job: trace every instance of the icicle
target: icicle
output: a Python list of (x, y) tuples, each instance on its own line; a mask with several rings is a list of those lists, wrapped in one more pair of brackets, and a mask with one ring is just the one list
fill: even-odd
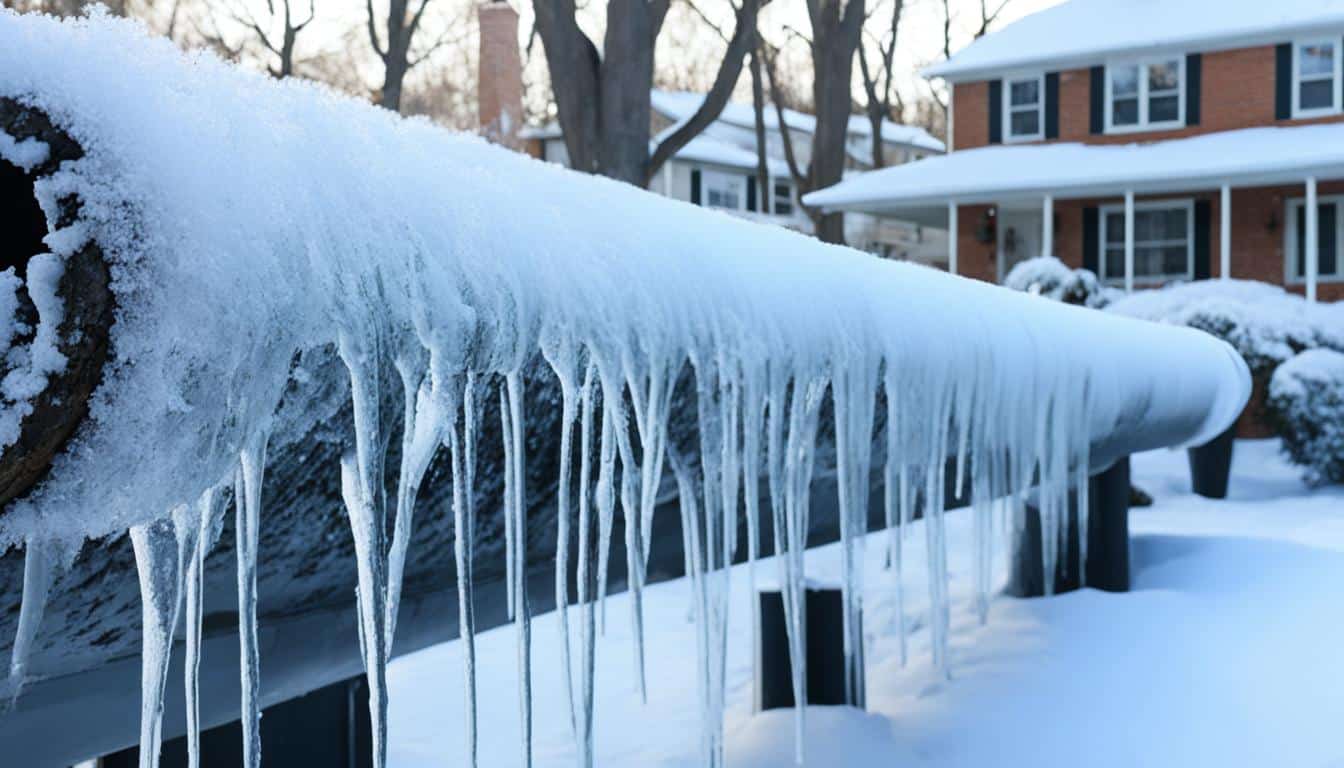
[(23, 591), (16, 633), (11, 655), (8, 685), (11, 705), (18, 698), (25, 681), (28, 664), (45, 610), (50, 588), (54, 579), (56, 566), (55, 543), (36, 538), (28, 538), (25, 551)]
[(506, 603), (506, 613), (509, 620), (513, 621), (517, 615), (517, 578), (515, 572), (517, 561), (516, 551), (518, 547), (516, 540), (517, 525), (515, 521), (514, 496), (511, 490), (515, 483), (513, 476), (516, 467), (513, 456), (514, 445), (511, 421), (512, 416), (508, 403), (506, 387), (500, 387), (499, 392), (499, 409), (501, 421), (501, 434), (503, 454), (503, 476), (504, 496), (502, 506), (505, 533)]
[(884, 518), (888, 539), (888, 548), (895, 591), (895, 629), (898, 640), (900, 665), (904, 667), (907, 662), (907, 640), (905, 631), (903, 593), (903, 564), (902, 541), (904, 528), (905, 502), (904, 464), (900, 446), (900, 395), (895, 383), (895, 373), (888, 362), (884, 383), (887, 410), (886, 423), (885, 463), (883, 472), (884, 492)]
[(189, 768), (200, 768), (199, 670), (202, 636), (204, 559), (217, 540), (223, 524), (223, 495), (218, 488), (210, 488), (196, 503), (196, 518), (193, 522), (197, 527), (194, 544), (184, 573), (186, 611), (185, 618), (186, 635), (184, 673), (188, 764)]
[(749, 367), (744, 370), (743, 394), (743, 474), (744, 504), (747, 527), (748, 590), (751, 608), (751, 648), (757, 647), (760, 633), (756, 569), (756, 562), (759, 556), (760, 534), (760, 495), (761, 439), (765, 426), (765, 367)]
[(562, 341), (552, 346), (543, 346), (543, 351), (560, 384), (562, 404), (560, 438), (560, 455), (557, 483), (557, 526), (555, 568), (555, 598), (560, 633), (563, 679), (572, 738), (578, 739), (579, 734), (574, 695), (572, 653), (569, 623), (569, 581), (568, 577), (571, 507), (573, 438), (579, 407), (576, 383), (578, 361), (572, 345)]
[(180, 600), (180, 581), (179, 544), (173, 520), (165, 518), (131, 528), (130, 533), (139, 575), (143, 622), (140, 754), (140, 768), (156, 768), (159, 763), (163, 702), (167, 671)]
[(500, 410), (507, 410), (504, 435), (505, 457), (511, 465), (505, 476), (506, 509), (512, 507), (512, 515), (506, 515), (506, 525), (513, 525), (513, 599), (517, 632), (520, 711), (523, 761), (525, 766), (530, 766), (532, 758), (532, 705), (531, 682), (531, 633), (527, 586), (527, 512), (525, 496), (525, 451), (522, 398), (524, 393), (520, 374), (516, 371), (507, 374)]
[(607, 398), (615, 396), (603, 387), (602, 394), (604, 404), (600, 443), (600, 462), (595, 494), (595, 501), (598, 512), (599, 535), (598, 550), (597, 593), (600, 627), (605, 631), (605, 599), (607, 588), (608, 563), (615, 505), (614, 484), (616, 444), (612, 419), (605, 406)]
[(580, 703), (576, 705), (579, 759), (579, 768), (593, 768), (593, 737), (595, 652), (596, 627), (593, 579), (592, 483), (593, 425), (595, 414), (595, 392), (596, 366), (590, 362), (586, 370), (580, 400), (580, 458), (578, 526), (579, 558), (577, 565), (577, 588), (580, 608), (581, 686)]
[(454, 550), (457, 581), (459, 620), (459, 637), (464, 649), (464, 693), (465, 697), (467, 765), (474, 767), (477, 763), (477, 706), (475, 664), (473, 570), (474, 517), (472, 480), (474, 416), (474, 378), (468, 373), (460, 404), (454, 403), (451, 411), (453, 421), (449, 436), (449, 446), (452, 465), (452, 500), (455, 536)]
[(240, 456), (240, 465), (235, 480), (235, 523), (239, 616), (242, 728), (243, 739), (244, 768), (258, 768), (261, 762), (259, 653), (257, 631), (257, 556), (261, 495), (265, 467), (267, 435), (260, 433), (251, 437)]
[(415, 500), (424, 476), (442, 440), (445, 415), (439, 412), (438, 394), (433, 391), (427, 378), (411, 370), (409, 366), (400, 361), (397, 366), (403, 382), (405, 403), (402, 445), (393, 537), (388, 556), (386, 643), (389, 654), (393, 646), (401, 595), (405, 562), (414, 525)]

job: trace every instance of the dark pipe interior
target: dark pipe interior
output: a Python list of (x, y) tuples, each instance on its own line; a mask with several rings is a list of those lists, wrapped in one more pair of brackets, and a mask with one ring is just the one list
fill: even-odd
[(13, 267), (20, 278), (25, 278), (28, 259), (47, 250), (42, 241), (47, 232), (45, 215), (36, 200), (31, 179), (19, 168), (0, 159), (0, 271)]

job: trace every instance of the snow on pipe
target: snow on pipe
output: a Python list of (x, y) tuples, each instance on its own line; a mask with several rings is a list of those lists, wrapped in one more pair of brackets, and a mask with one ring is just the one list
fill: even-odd
[[(116, 323), (102, 325), (110, 350), (70, 444), (48, 450), (50, 469), (0, 516), (0, 545), (70, 542), (132, 530), (146, 598), (143, 754), (157, 754), (157, 707), (177, 603), (197, 578), (212, 493), (238, 478), (240, 634), (248, 765), (259, 764), (255, 606), (256, 535), (266, 518), (260, 493), (268, 435), (293, 434), (309, 416), (303, 408), (276, 410), (304, 352), (335, 349), (348, 369), (355, 442), (339, 469), (358, 560), (360, 642), (370, 682), (375, 766), (385, 760), (386, 674), (416, 487), (436, 450), (445, 443), (453, 458), (453, 520), (469, 532), (477, 397), (502, 398), (510, 605), (518, 628), (524, 761), (529, 760), (529, 610), (527, 601), (524, 374), (547, 364), (561, 386), (565, 451), (579, 443), (579, 477), (566, 479), (560, 520), (579, 522), (579, 665), (564, 652), (579, 761), (592, 764), (594, 605), (605, 592), (605, 558), (595, 554), (591, 538), (608, 539), (617, 507), (626, 520), (636, 678), (642, 683), (640, 592), (654, 506), (666, 463), (679, 487), (695, 601), (705, 765), (722, 765), (727, 585), (741, 503), (755, 532), (760, 503), (750, 488), (764, 470), (792, 649), (801, 650), (803, 557), (822, 406), (833, 402), (843, 549), (847, 664), (861, 665), (859, 560), (873, 463), (883, 461), (887, 518), (901, 525), (916, 507), (942, 509), (947, 456), (956, 456), (954, 486), (977, 504), (977, 558), (987, 560), (992, 501), (1039, 487), (1043, 523), (1058, 534), (1071, 485), (1129, 451), (1206, 441), (1230, 424), (1250, 394), (1247, 367), (1227, 345), (1197, 331), (1128, 320), (868, 256), (566, 171), (293, 81), (278, 82), (175, 47), (105, 15), (67, 22), (0, 11), (0, 102), (48, 120), (83, 150), (37, 173), (62, 148), (14, 122), (0, 123), (0, 159), (28, 171), (52, 231), (24, 274), (2, 273), (8, 307), (26, 296), (35, 308), (33, 329), (6, 318), (13, 362), (0, 385), (0, 440), (11, 454), (66, 374), (90, 368), (69, 355), (68, 317), (88, 314), (65, 280), (86, 253), (108, 269)], [(943, 516), (927, 519), (934, 663), (946, 669), (948, 611)], [(674, 390), (682, 380), (696, 430), (688, 443), (668, 430)], [(384, 487), (386, 445), (398, 433), (404, 450), (395, 488)], [(472, 536), (458, 537), (459, 588), (470, 597)], [(401, 418), (380, 407), (400, 377)], [(805, 700), (802, 653), (794, 652), (797, 699)], [(474, 704), (470, 704), (465, 751), (475, 760)], [(474, 703), (474, 669), (468, 652), (466, 695)], [(470, 635), (470, 600), (462, 601), (461, 627)], [(561, 610), (565, 647), (572, 638), (568, 610)], [(885, 419), (876, 419), (879, 393), (888, 399)]]

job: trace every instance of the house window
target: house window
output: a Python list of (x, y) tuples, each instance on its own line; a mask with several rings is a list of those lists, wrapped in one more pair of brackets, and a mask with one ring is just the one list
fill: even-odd
[[(1318, 201), (1317, 223), (1318, 227), (1317, 266), (1318, 280), (1344, 280), (1344, 261), (1339, 253), (1340, 245), (1344, 240), (1344, 216), (1340, 215), (1344, 206), (1344, 196), (1322, 196)], [(1285, 253), (1288, 254), (1286, 269), (1289, 282), (1302, 283), (1305, 279), (1306, 268), (1305, 203), (1302, 198), (1288, 200), (1287, 228), (1285, 226)]]
[[(1193, 278), (1193, 201), (1185, 200), (1136, 203), (1134, 215), (1134, 275), (1136, 283), (1158, 284), (1174, 280)], [(1123, 283), (1125, 272), (1125, 218), (1123, 205), (1103, 206), (1101, 213), (1101, 278), (1107, 282)]]
[(1007, 140), (1012, 141), (1023, 141), (1043, 138), (1043, 76), (1035, 75), (1031, 77), (1006, 79), (1004, 91), (1004, 112), (1007, 116)]
[(1294, 75), (1293, 96), (1293, 117), (1303, 117), (1335, 113), (1341, 110), (1341, 54), (1337, 40), (1321, 40), (1296, 43), (1294, 47), (1293, 70)]
[(1181, 57), (1108, 65), (1106, 103), (1107, 130), (1113, 132), (1120, 132), (1182, 126), (1184, 122), (1184, 61)]
[(771, 202), (774, 215), (787, 216), (791, 216), (793, 212), (792, 185), (784, 182), (775, 182), (773, 185), (773, 192)]
[(725, 173), (717, 171), (705, 170), (702, 174), (703, 198), (706, 206), (734, 210), (744, 210), (746, 201), (746, 187), (745, 176)]

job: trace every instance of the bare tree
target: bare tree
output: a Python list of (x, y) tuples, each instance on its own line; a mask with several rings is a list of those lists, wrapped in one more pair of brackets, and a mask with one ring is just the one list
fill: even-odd
[(384, 80), (379, 101), (380, 105), (392, 111), (400, 111), (404, 80), (409, 72), (449, 41), (450, 37), (446, 32), (439, 39), (417, 55), (412, 56), (412, 43), (421, 26), (425, 12), (432, 0), (419, 0), (413, 11), (411, 7), (413, 0), (390, 0), (387, 14), (383, 20), (383, 36), (381, 40), (378, 29), (380, 21), (375, 11), (372, 0), (366, 0), (366, 17), (368, 36), (373, 49), (383, 64)]
[[(994, 10), (990, 12), (988, 0), (978, 0), (979, 20), (972, 39), (976, 40), (986, 35), (1012, 0), (1001, 0)], [(951, 0), (942, 0), (943, 18), (942, 30), (943, 36), (943, 52), (944, 60), (951, 58), (952, 52), (953, 38)], [(946, 122), (948, 106), (946, 97), (937, 90), (930, 86), (930, 95), (937, 102), (943, 113), (943, 121)]]
[[(865, 0), (806, 0), (812, 35), (807, 40), (812, 55), (815, 126), (812, 136), (811, 155), (807, 170), (800, 169), (782, 107), (783, 97), (772, 53), (766, 56), (766, 69), (788, 166), (800, 194), (832, 186), (842, 180), (845, 164), (847, 135), (851, 110), (850, 90), (855, 52), (859, 45), (865, 14)], [(828, 213), (805, 207), (814, 224), (816, 236), (826, 242), (844, 244), (844, 222), (842, 213)]]
[(865, 111), (871, 126), (871, 142), (872, 164), (875, 169), (885, 165), (882, 131), (883, 123), (893, 115), (893, 106), (897, 112), (903, 111), (903, 105), (893, 87), (894, 59), (904, 0), (893, 0), (891, 19), (888, 36), (877, 40), (878, 62), (875, 68), (870, 66), (865, 46), (859, 45), (859, 57), (862, 79), (867, 99)]
[(298, 35), (315, 17), (314, 0), (308, 0), (306, 17), (300, 21), (296, 20), (293, 12), (291, 0), (266, 0), (267, 17), (263, 20), (257, 18), (246, 4), (232, 4), (225, 10), (235, 22), (248, 30), (269, 56), (273, 56), (278, 60), (275, 66), (267, 64), (267, 70), (273, 77), (280, 79), (293, 76), (295, 63), (294, 52)]
[(664, 163), (718, 117), (734, 89), (745, 58), (754, 41), (758, 12), (768, 0), (744, 0), (735, 9), (735, 26), (711, 88), (698, 109), (649, 152), (652, 89), (655, 45), (667, 14), (670, 0), (609, 0), (606, 9), (606, 26), (602, 54), (579, 26), (576, 0), (534, 0), (537, 30), (544, 46), (558, 113), (572, 167), (644, 187)]

